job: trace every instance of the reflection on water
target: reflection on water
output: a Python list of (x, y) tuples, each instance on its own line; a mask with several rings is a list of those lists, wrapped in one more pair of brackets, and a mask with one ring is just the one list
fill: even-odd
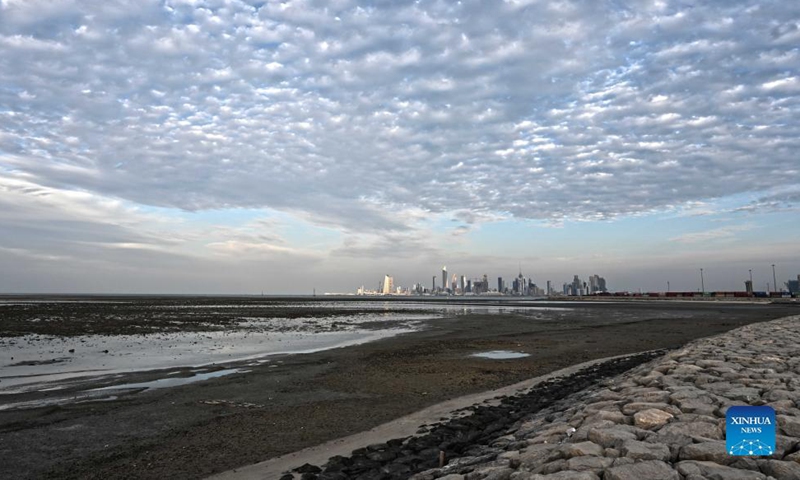
[(250, 371), (245, 369), (226, 369), (203, 373), (199, 373), (189, 377), (177, 377), (165, 378), (147, 382), (133, 383), (123, 384), (93, 389), (89, 391), (126, 390), (151, 389), (165, 388), (179, 386), (238, 373), (246, 373)]
[(531, 356), (527, 353), (502, 350), (494, 350), (496, 351), (491, 351), (476, 353), (471, 355), (471, 356), (483, 358), (494, 359), (510, 359), (521, 358)]

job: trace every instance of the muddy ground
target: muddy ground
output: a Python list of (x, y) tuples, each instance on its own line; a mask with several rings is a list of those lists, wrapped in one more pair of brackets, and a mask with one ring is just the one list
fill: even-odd
[[(140, 392), (114, 400), (17, 411), (0, 411), (0, 478), (200, 478), (361, 431), (449, 398), (499, 387), (590, 359), (661, 348), (675, 348), (695, 338), (712, 335), (746, 324), (800, 313), (795, 305), (770, 305), (686, 304), (677, 302), (668, 304), (579, 304), (556, 320), (536, 318), (536, 314), (466, 315), (429, 321), (425, 330), (363, 345), (303, 355), (285, 356), (264, 366), (248, 367), (251, 371), (181, 387)], [(530, 353), (526, 358), (499, 361), (470, 357), (473, 352), (502, 349)]]

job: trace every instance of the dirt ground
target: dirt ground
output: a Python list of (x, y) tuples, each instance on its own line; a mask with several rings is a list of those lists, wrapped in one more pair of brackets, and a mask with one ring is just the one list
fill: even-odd
[[(800, 313), (795, 305), (752, 305), (661, 303), (655, 304), (577, 304), (556, 322), (521, 314), (465, 315), (429, 321), (425, 330), (362, 345), (302, 355), (286, 356), (243, 373), (180, 387), (142, 392), (110, 401), (0, 412), (0, 478), (200, 478), (361, 431), (449, 398), (507, 385), (590, 359), (661, 348), (674, 348), (694, 339), (723, 332), (742, 325)], [(531, 354), (516, 360), (490, 360), (469, 356), (473, 353), (488, 350), (512, 350)]]

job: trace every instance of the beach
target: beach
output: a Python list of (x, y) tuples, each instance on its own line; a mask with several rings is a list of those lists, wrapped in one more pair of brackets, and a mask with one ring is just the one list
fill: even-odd
[[(135, 387), (69, 402), (0, 410), (3, 461), (0, 471), (2, 478), (201, 478), (290, 453), (365, 430), (456, 397), (499, 388), (589, 360), (662, 349), (675, 349), (690, 341), (753, 323), (784, 317), (798, 312), (795, 305), (659, 302), (591, 304), (587, 303), (487, 304), (482, 305), (449, 305), (446, 312), (433, 303), (414, 308), (414, 316), (398, 302), (388, 302), (387, 326), (362, 321), (358, 331), (377, 333), (395, 329), (393, 333), (328, 349), (308, 348), (304, 354), (274, 353), (264, 358), (252, 353), (229, 362), (215, 361), (202, 367), (203, 379), (154, 389), (152, 382), (165, 379), (165, 369), (178, 379), (196, 376), (197, 365), (177, 365), (156, 371), (130, 371), (82, 382), (75, 392), (124, 385)], [(40, 402), (50, 396), (40, 391), (18, 391), (0, 396), (1, 405)], [(194, 326), (166, 323), (176, 330), (196, 334), (209, 327), (193, 322)], [(115, 333), (113, 326), (94, 334), (113, 337), (129, 331)], [(359, 302), (346, 302), (351, 314), (358, 316)], [(513, 358), (488, 358), (473, 355), (493, 352)], [(4, 333), (6, 343), (21, 331)], [(46, 327), (36, 335), (48, 335)], [(160, 300), (136, 299), (152, 303)]]

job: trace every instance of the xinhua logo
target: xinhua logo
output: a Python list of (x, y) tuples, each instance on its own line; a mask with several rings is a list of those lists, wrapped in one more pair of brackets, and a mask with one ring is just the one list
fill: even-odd
[(773, 454), (775, 450), (776, 433), (775, 426), (775, 412), (772, 407), (764, 406), (734, 406), (727, 409), (726, 422), (726, 448), (729, 455), (746, 456), (768, 456)]

